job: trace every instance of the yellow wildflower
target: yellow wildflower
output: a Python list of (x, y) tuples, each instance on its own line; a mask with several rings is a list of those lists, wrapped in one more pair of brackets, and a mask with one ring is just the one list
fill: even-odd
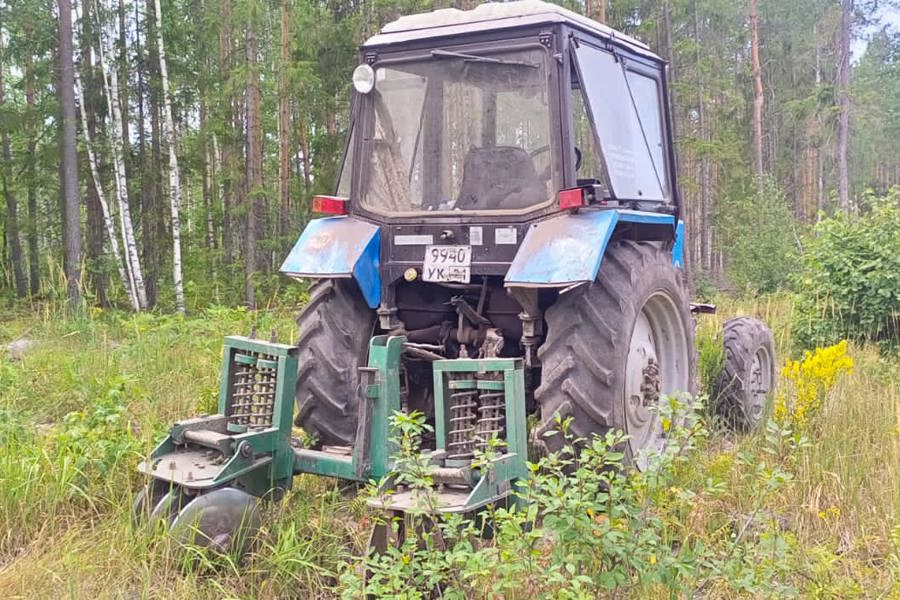
[(782, 374), (787, 381), (789, 389), (793, 391), (794, 398), (790, 401), (788, 395), (783, 391), (777, 395), (774, 410), (774, 419), (781, 423), (789, 422), (799, 430), (807, 427), (812, 416), (820, 410), (827, 395), (836, 383), (839, 376), (853, 372), (853, 361), (847, 352), (847, 341), (843, 340), (837, 344), (823, 348), (816, 348), (814, 352), (807, 351), (801, 361), (788, 360), (782, 370)]

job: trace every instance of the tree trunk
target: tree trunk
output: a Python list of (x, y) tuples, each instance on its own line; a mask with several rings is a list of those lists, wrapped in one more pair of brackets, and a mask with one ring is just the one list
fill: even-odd
[(133, 177), (130, 126), (129, 97), (130, 85), (130, 74), (127, 50), (125, 0), (118, 0), (118, 18), (119, 24), (117, 56), (119, 89), (118, 94), (122, 119), (122, 127), (124, 144), (123, 153), (125, 178), (127, 182), (134, 182)]
[(162, 92), (164, 112), (164, 133), (168, 150), (168, 156), (172, 237), (173, 241), (173, 276), (176, 300), (176, 309), (180, 314), (185, 312), (181, 257), (180, 222), (181, 187), (179, 166), (176, 151), (176, 140), (171, 102), (169, 92), (169, 86), (167, 66), (163, 38), (160, 0), (155, 0), (156, 36), (160, 72), (162, 84)]
[(139, 309), (148, 308), (147, 299), (142, 270), (132, 223), (127, 182), (123, 155), (125, 142), (119, 98), (118, 71), (115, 65), (108, 65), (106, 58), (108, 48), (104, 48), (104, 41), (101, 35), (99, 53), (105, 93), (113, 128), (112, 137), (113, 165), (116, 194), (118, 203), (120, 224), (125, 245), (125, 254)]
[[(24, 261), (19, 229), (18, 210), (18, 201), (12, 189), (12, 165), (11, 144), (7, 124), (2, 124), (2, 154), (3, 158), (2, 175), (2, 186), (7, 208), (6, 223), (6, 236), (9, 244), (14, 278), (14, 283), (17, 297), (24, 297), (27, 293), (27, 284), (24, 271)], [(0, 39), (0, 112), (4, 109), (5, 98), (3, 72), (5, 63), (2, 45), (2, 39)]]
[(215, 245), (215, 238), (213, 220), (213, 206), (212, 199), (213, 179), (209, 138), (209, 121), (206, 95), (206, 90), (202, 90), (200, 94), (199, 123), (202, 158), (201, 166), (202, 184), (202, 196), (205, 216), (206, 230), (206, 247), (211, 250)]
[(60, 162), (62, 199), (63, 200), (65, 249), (64, 258), (64, 268), (67, 281), (67, 296), (70, 307), (77, 310), (82, 306), (81, 285), (82, 246), (76, 139), (76, 112), (74, 88), (72, 9), (71, 0), (58, 0), (59, 58), (59, 96), (61, 117)]
[(246, 182), (248, 192), (247, 199), (249, 206), (246, 222), (245, 247), (245, 271), (246, 303), (248, 307), (255, 308), (255, 294), (253, 277), (257, 269), (257, 245), (260, 227), (263, 189), (262, 184), (262, 141), (260, 115), (260, 94), (257, 38), (255, 16), (251, 16), (248, 25), (246, 41), (248, 79), (246, 92), (248, 137), (247, 144), (248, 149)]
[[(93, 169), (95, 160), (90, 143), (96, 136), (98, 105), (95, 99), (96, 81), (94, 75), (95, 66), (90, 48), (94, 38), (93, 23), (99, 11), (91, 0), (84, 0), (82, 4), (81, 33), (81, 63), (82, 75), (77, 68), (74, 73), (76, 94), (82, 118), (82, 132), (88, 143), (79, 158), (80, 164), (86, 164)], [(84, 201), (86, 211), (86, 254), (87, 264), (93, 266), (84, 277), (93, 289), (99, 305), (105, 307), (109, 305), (108, 292), (109, 277), (101, 266), (105, 256), (104, 249), (105, 228), (102, 208), (95, 186), (88, 185), (85, 190)], [(123, 281), (124, 288), (131, 298), (131, 283)], [(88, 96), (84, 94), (85, 87), (92, 93)], [(86, 81), (86, 86), (81, 84)], [(111, 229), (113, 236), (115, 231)]]
[(307, 127), (307, 123), (305, 119), (301, 119), (298, 127), (300, 138), (300, 145), (302, 153), (303, 172), (305, 192), (309, 194), (312, 188), (311, 160), (309, 138)]
[(837, 76), (838, 106), (839, 110), (837, 144), (838, 192), (840, 209), (846, 212), (850, 210), (850, 191), (848, 157), (850, 110), (851, 106), (850, 91), (850, 50), (854, 4), (853, 0), (841, 0), (841, 17), (839, 42), (840, 46), (838, 56), (839, 60)]
[(752, 73), (754, 82), (753, 121), (753, 136), (754, 170), (760, 186), (764, 172), (762, 130), (762, 119), (764, 103), (764, 99), (759, 52), (758, 19), (758, 0), (749, 0), (749, 25), (750, 33)]
[[(28, 141), (26, 158), (28, 221), (27, 233), (28, 243), (30, 292), (33, 295), (38, 295), (40, 287), (40, 278), (37, 225), (37, 180), (35, 151), (36, 147), (35, 106), (35, 74), (33, 54), (28, 50), (25, 57), (25, 89), (26, 111), (25, 124)], [(25, 25), (26, 48), (32, 48), (33, 38), (33, 24), (29, 16)]]
[(161, 101), (158, 52), (155, 41), (156, 33), (154, 0), (146, 0), (145, 7), (147, 36), (145, 46), (147, 50), (146, 68), (147, 78), (147, 92), (150, 127), (150, 159), (147, 165), (147, 169), (144, 217), (145, 222), (142, 249), (146, 274), (148, 304), (151, 308), (157, 303), (159, 277), (162, 260), (161, 249), (166, 237), (165, 211), (161, 199), (161, 127), (160, 123)]
[(76, 73), (75, 86), (79, 104), (82, 128), (87, 156), (94, 188), (94, 196), (101, 210), (103, 223), (110, 245), (110, 249), (116, 264), (119, 275), (128, 296), (133, 309), (137, 311), (141, 309), (141, 305), (135, 290), (135, 284), (130, 262), (126, 261), (127, 265), (123, 265), (118, 239), (100, 176), (99, 167), (93, 147), (93, 129), (89, 124), (85, 106), (85, 97)]
[(234, 256), (234, 237), (232, 219), (232, 208), (234, 204), (234, 193), (235, 189), (234, 178), (235, 171), (232, 132), (234, 113), (229, 82), (231, 77), (230, 71), (232, 46), (231, 35), (232, 20), (231, 15), (231, 4), (229, 0), (219, 0), (219, 19), (220, 23), (219, 38), (219, 56), (220, 78), (225, 89), (229, 90), (221, 100), (224, 107), (222, 122), (225, 134), (222, 140), (221, 149), (221, 173), (223, 182), (222, 195), (223, 208), (222, 231), (223, 262), (227, 265), (233, 264)]
[(703, 146), (698, 158), (699, 178), (699, 203), (695, 231), (698, 238), (699, 265), (704, 271), (708, 272), (712, 270), (711, 230), (709, 221), (710, 209), (710, 186), (709, 159), (706, 142), (709, 136), (706, 111), (704, 82), (702, 77), (701, 50), (703, 46), (701, 34), (699, 10), (695, 1), (694, 6), (694, 31), (696, 43), (696, 60), (697, 76), (696, 87), (699, 136)]
[(278, 234), (284, 236), (290, 231), (293, 218), (291, 202), (291, 158), (290, 143), (291, 121), (291, 91), (289, 77), (291, 31), (290, 30), (290, 2), (285, 0), (282, 5), (281, 16), (280, 57), (281, 76), (280, 83), (279, 112), (279, 193), (281, 213), (278, 217)]

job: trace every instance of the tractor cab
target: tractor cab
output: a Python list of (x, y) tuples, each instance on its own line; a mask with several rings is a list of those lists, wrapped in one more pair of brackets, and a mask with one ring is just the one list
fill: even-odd
[(349, 199), (349, 212), (380, 221), (405, 218), (446, 217), (465, 219), (487, 214), (525, 221), (559, 211), (559, 192), (575, 188), (589, 188), (593, 202), (656, 210), (673, 207), (669, 137), (664, 89), (665, 64), (639, 42), (557, 6), (533, 0), (485, 5), (470, 11), (448, 9), (398, 19), (362, 45), (361, 63), (353, 73), (354, 98), (349, 142), (337, 194)]

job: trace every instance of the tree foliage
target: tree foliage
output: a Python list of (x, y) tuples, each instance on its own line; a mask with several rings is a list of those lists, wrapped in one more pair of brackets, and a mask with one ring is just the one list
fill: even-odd
[(821, 221), (816, 227), (803, 258), (804, 268), (799, 279), (798, 320), (795, 326), (797, 338), (807, 347), (831, 345), (843, 338), (877, 342), (886, 347), (896, 347), (900, 338), (900, 213), (900, 188), (894, 187), (885, 197), (869, 193), (864, 196), (865, 212), (858, 216), (839, 214)]
[[(161, 37), (157, 36), (155, 0), (77, 0), (72, 27), (74, 62), (84, 88), (85, 125), (78, 123), (78, 181), (85, 252), (82, 289), (92, 304), (129, 306), (124, 249), (117, 261), (88, 166), (87, 141), (90, 137), (105, 197), (116, 198), (116, 170), (123, 171), (139, 260), (145, 276), (147, 305), (175, 308), (173, 224), (179, 222), (187, 306), (207, 300), (236, 303), (254, 299), (252, 287), (276, 287), (275, 270), (308, 218), (311, 195), (332, 192), (343, 152), (349, 109), (349, 76), (358, 60), (357, 46), (398, 15), (443, 8), (471, 9), (478, 0), (281, 0), (160, 0)], [(768, 289), (781, 283), (784, 274), (753, 274), (735, 253), (736, 215), (770, 220), (776, 213), (799, 228), (836, 209), (838, 190), (838, 67), (841, 62), (842, 3), (835, 0), (755, 0), (758, 39), (751, 40), (749, 3), (718, 0), (558, 0), (562, 4), (645, 41), (670, 64), (680, 188), (688, 230), (687, 260), (698, 278)], [(0, 106), (0, 137), (8, 140), (4, 202), (0, 202), (0, 295), (52, 297), (64, 283), (52, 268), (62, 263), (65, 229), (60, 200), (59, 151), (62, 140), (57, 75), (59, 9), (51, 0), (0, 1), (3, 87)], [(850, 19), (855, 51), (865, 50), (851, 62), (849, 166), (854, 207), (868, 186), (881, 192), (900, 180), (900, 163), (893, 146), (900, 132), (900, 34), (882, 23), (874, 2), (856, 1)], [(159, 37), (165, 45), (181, 192), (177, 213), (172, 213), (163, 87), (159, 60)], [(753, 179), (758, 161), (780, 193), (778, 206), (760, 203)], [(122, 130), (120, 136), (102, 85), (116, 70)], [(762, 84), (763, 111), (754, 119), (754, 101), (760, 101), (758, 82)], [(118, 230), (122, 208), (112, 207), (112, 220)], [(124, 169), (116, 169), (117, 141), (121, 146)], [(104, 66), (96, 56), (101, 47), (108, 50)], [(759, 71), (754, 71), (753, 49), (759, 52)], [(747, 215), (753, 205), (762, 207), (760, 215)]]
[(767, 178), (758, 185), (753, 182), (751, 190), (742, 190), (724, 202), (718, 215), (729, 279), (739, 290), (754, 292), (771, 292), (782, 288), (786, 285), (798, 266), (798, 224), (792, 217), (788, 199), (772, 179)]

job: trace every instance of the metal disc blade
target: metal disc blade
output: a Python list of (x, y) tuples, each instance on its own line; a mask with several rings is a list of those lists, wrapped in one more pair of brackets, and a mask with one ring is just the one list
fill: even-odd
[[(177, 487), (168, 482), (154, 479), (142, 487), (136, 495), (134, 500), (132, 513), (136, 524), (148, 523), (161, 516), (171, 517), (180, 505), (181, 493)], [(172, 491), (177, 493), (172, 495)]]
[(256, 497), (237, 489), (226, 487), (199, 496), (187, 504), (178, 514), (172, 524), (171, 531), (174, 538), (180, 542), (192, 544), (222, 553), (241, 552), (248, 539), (258, 530), (260, 525)]
[(152, 524), (160, 520), (170, 523), (184, 501), (184, 496), (180, 488), (175, 487), (160, 497), (150, 512), (148, 522)]

